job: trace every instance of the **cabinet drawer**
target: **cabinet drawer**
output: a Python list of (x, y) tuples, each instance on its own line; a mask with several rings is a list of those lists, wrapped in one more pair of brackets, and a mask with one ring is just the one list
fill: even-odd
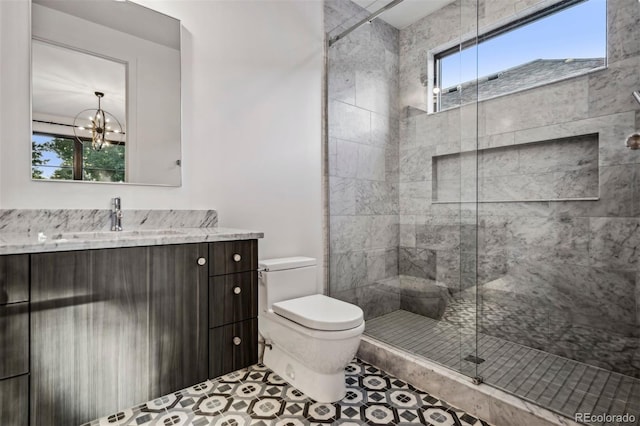
[(209, 278), (209, 327), (216, 327), (252, 318), (257, 317), (257, 272), (253, 271), (241, 273), (224, 275)]
[(21, 374), (28, 372), (29, 360), (29, 313), (28, 303), (18, 303), (8, 305), (0, 306), (0, 379)]
[(209, 342), (209, 376), (213, 378), (254, 364), (258, 362), (257, 345), (258, 340), (257, 319), (248, 320), (223, 326), (210, 329)]
[(258, 263), (257, 256), (257, 240), (245, 240), (243, 241), (235, 241), (211, 243), (209, 247), (209, 255), (211, 264), (209, 270), (210, 276), (250, 271), (257, 270)]
[(0, 257), (0, 305), (18, 302), (28, 301), (29, 297), (29, 287), (28, 283), (29, 277), (29, 255), (5, 255)]
[(0, 417), (3, 425), (22, 426), (28, 426), (29, 379), (29, 375), (24, 375), (15, 378), (0, 380)]

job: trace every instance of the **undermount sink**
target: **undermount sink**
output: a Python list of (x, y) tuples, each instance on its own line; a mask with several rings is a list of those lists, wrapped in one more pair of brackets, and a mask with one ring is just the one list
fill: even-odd
[(51, 239), (56, 240), (65, 240), (80, 239), (84, 240), (99, 239), (110, 239), (128, 237), (144, 237), (146, 236), (151, 237), (156, 236), (179, 235), (184, 234), (184, 232), (173, 229), (160, 229), (156, 230), (141, 230), (119, 231), (109, 231), (87, 232), (65, 232), (56, 234), (51, 236)]

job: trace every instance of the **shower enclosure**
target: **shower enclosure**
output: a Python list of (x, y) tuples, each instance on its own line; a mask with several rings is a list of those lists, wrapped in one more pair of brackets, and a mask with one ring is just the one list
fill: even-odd
[(640, 105), (632, 94), (640, 88), (640, 4), (635, 0), (448, 0), (425, 2), (394, 2), (379, 16), (372, 18), (388, 1), (360, 0), (325, 0), (325, 29), (327, 33), (327, 152), (329, 244), (329, 293), (364, 309), (368, 336), (447, 367), (573, 419), (590, 424), (618, 424), (613, 420), (586, 421), (579, 413), (640, 416), (640, 150), (627, 149), (626, 140), (640, 129)]

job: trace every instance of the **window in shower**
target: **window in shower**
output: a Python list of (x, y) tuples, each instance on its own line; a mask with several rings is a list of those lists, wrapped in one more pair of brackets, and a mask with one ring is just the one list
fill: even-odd
[(477, 43), (474, 38), (434, 55), (434, 111), (443, 110), (478, 100), (486, 99), (526, 89), (582, 74), (606, 66), (606, 0), (565, 0), (478, 36)]

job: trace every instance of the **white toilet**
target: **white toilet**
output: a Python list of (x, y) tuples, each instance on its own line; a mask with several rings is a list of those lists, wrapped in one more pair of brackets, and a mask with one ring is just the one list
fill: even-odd
[(344, 398), (346, 391), (344, 368), (355, 356), (365, 325), (362, 310), (357, 306), (316, 293), (316, 259), (304, 257), (293, 257), (260, 261), (259, 308), (259, 331), (267, 344), (264, 355), (264, 364), (308, 396), (320, 402), (334, 402)]

